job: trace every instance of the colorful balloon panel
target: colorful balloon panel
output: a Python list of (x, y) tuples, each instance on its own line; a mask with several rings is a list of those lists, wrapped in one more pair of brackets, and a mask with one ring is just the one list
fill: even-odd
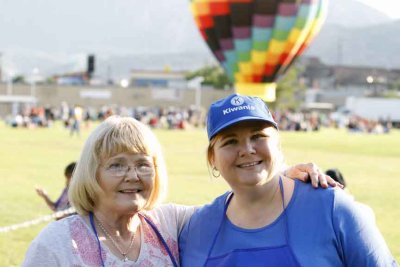
[(304, 34), (301, 39), (297, 43), (298, 47), (294, 48), (288, 57), (285, 61), (282, 68), (281, 67), (280, 73), (285, 73), (294, 61), (294, 59), (302, 55), (309, 46), (312, 41), (320, 31), (324, 22), (326, 18), (327, 12), (327, 8), (328, 6), (326, 1), (320, 1), (321, 3), (317, 6), (316, 17), (311, 21), (311, 25), (308, 25), (309, 29), (304, 37)]
[(304, 52), (321, 27), (326, 12), (327, 0), (191, 0), (191, 9), (197, 25), (204, 39), (215, 56), (221, 64), (232, 81), (236, 83), (273, 83), (279, 75), (284, 73), (294, 59)]

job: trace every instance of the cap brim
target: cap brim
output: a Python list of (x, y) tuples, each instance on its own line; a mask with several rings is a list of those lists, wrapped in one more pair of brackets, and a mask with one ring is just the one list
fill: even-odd
[(216, 129), (214, 131), (209, 138), (210, 141), (216, 134), (217, 134), (226, 128), (243, 121), (261, 121), (271, 123), (277, 130), (278, 128), (277, 123), (273, 121), (265, 119), (266, 118), (259, 118), (252, 116), (243, 116), (245, 117), (240, 117), (234, 120), (232, 120), (222, 125)]

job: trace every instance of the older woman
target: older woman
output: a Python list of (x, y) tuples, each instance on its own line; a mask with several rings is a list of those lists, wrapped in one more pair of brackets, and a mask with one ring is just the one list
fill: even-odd
[(277, 125), (267, 107), (261, 99), (234, 94), (212, 104), (209, 110), (207, 124), (209, 141), (208, 160), (210, 167), (224, 178), (232, 190), (216, 199), (213, 203), (197, 210), (186, 225), (179, 239), (181, 262), (182, 266), (194, 267), (199, 266), (250, 266), (254, 267), (277, 266), (281, 267), (292, 266), (397, 266), (376, 226), (342, 190), (329, 189), (325, 190), (315, 190), (310, 194), (311, 187), (280, 175), (279, 171), (283, 156), (280, 149)]
[(178, 256), (177, 236), (187, 217), (191, 215), (194, 208), (175, 205), (158, 205), (164, 198), (167, 187), (167, 177), (166, 168), (158, 140), (148, 127), (133, 119), (114, 117), (109, 118), (99, 125), (89, 137), (84, 146), (73, 176), (69, 191), (69, 199), (79, 214), (48, 225), (32, 243), (26, 255), (24, 266), (124, 266), (128, 265), (147, 266), (177, 266)]
[[(184, 224), (194, 211), (193, 207), (174, 205), (158, 205), (164, 198), (167, 187), (167, 176), (165, 164), (158, 140), (148, 127), (133, 119), (112, 116), (100, 124), (89, 137), (84, 146), (73, 176), (69, 191), (69, 198), (79, 214), (48, 225), (32, 243), (26, 255), (24, 266), (178, 266), (178, 236)], [(299, 168), (288, 169), (295, 176), (304, 169), (317, 176), (312, 165), (299, 165)], [(321, 181), (326, 184), (325, 176), (320, 176)]]

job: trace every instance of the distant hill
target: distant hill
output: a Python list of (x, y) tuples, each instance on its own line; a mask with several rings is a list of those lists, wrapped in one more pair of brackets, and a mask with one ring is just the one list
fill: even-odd
[(321, 31), (307, 51), (305, 55), (319, 57), (324, 63), (331, 64), (380, 67), (389, 68), (400, 68), (400, 57), (397, 52), (400, 42), (400, 38), (397, 34), (400, 28), (400, 21), (394, 21), (384, 14), (357, 1), (353, 0), (334, 0), (329, 2), (329, 6), (327, 19)]
[[(400, 38), (397, 34), (400, 30), (400, 21), (395, 21), (386, 15), (355, 0), (329, 0), (328, 15), (324, 26), (320, 33), (307, 51), (305, 55), (318, 57), (324, 62), (328, 64), (334, 64), (394, 68), (400, 68), (400, 53), (397, 52), (400, 45)], [(169, 64), (174, 69), (178, 70), (187, 68), (192, 69), (200, 67), (206, 63), (212, 63), (216, 61), (208, 50), (209, 49), (198, 48), (197, 39), (193, 51), (182, 53), (174, 53), (146, 55), (132, 55), (127, 58), (137, 59), (130, 61), (134, 68), (154, 68), (153, 62), (161, 63), (162, 66)], [(186, 39), (180, 36), (181, 41)], [(114, 64), (117, 69), (119, 64)]]
[(356, 65), (389, 68), (400, 68), (400, 55), (399, 51), (400, 43), (400, 37), (398, 34), (400, 31), (400, 20), (393, 22), (366, 27), (352, 28), (347, 28), (340, 26), (329, 24), (326, 25), (310, 47), (305, 55), (320, 57), (326, 64)]
[[(375, 67), (400, 68), (400, 53), (397, 52), (400, 45), (400, 38), (397, 34), (400, 30), (400, 20), (396, 21), (384, 14), (355, 0), (329, 0), (328, 15), (325, 24), (323, 28), (306, 53), (307, 56), (314, 56), (318, 57), (327, 64), (358, 65)], [(116, 59), (111, 61), (114, 68), (117, 69), (126, 64), (117, 64), (123, 61), (127, 64), (132, 64), (132, 68), (156, 68), (161, 66), (168, 65), (177, 70), (198, 68), (205, 64), (215, 63), (215, 60), (204, 44), (203, 47), (198, 45), (199, 40), (195, 40), (192, 46), (192, 51), (174, 53), (170, 53), (130, 55), (123, 58)], [(188, 46), (191, 42), (183, 36), (179, 36), (179, 40), (185, 40)], [(174, 28), (170, 24), (168, 28)], [(186, 45), (186, 50), (190, 50)]]
[[(3, 2), (0, 19), (0, 51), (3, 55), (1, 59), (4, 72), (29, 75), (36, 66), (42, 75), (84, 70), (86, 63), (86, 55), (93, 52), (96, 56), (96, 72), (99, 76), (120, 78), (128, 76), (131, 69), (161, 69), (168, 66), (175, 70), (195, 69), (215, 61), (198, 32), (189, 11), (188, 0), (133, 0), (129, 1), (115, 0), (105, 0), (100, 3), (96, 0), (57, 2), (46, 0), (39, 6), (33, 1), (24, 1), (24, 8), (21, 10), (20, 0)], [(387, 16), (355, 0), (330, 0), (328, 18), (321, 32), (306, 53), (306, 55), (320, 57), (324, 62), (332, 64), (349, 64), (400, 68), (400, 57), (397, 52), (400, 43), (400, 39), (397, 35), (400, 28), (400, 21), (393, 21)]]
[(377, 10), (365, 5), (359, 1), (353, 0), (329, 0), (328, 14), (326, 22), (327, 25), (336, 25), (343, 26), (348, 28), (361, 27), (365, 27), (380, 24), (388, 23), (392, 21), (388, 16), (384, 14)]

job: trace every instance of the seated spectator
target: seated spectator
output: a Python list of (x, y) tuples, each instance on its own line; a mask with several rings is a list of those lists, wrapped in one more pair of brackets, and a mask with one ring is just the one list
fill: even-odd
[(36, 187), (36, 191), (39, 196), (45, 201), (49, 208), (53, 211), (59, 211), (64, 210), (70, 207), (70, 204), (68, 198), (68, 190), (71, 179), (76, 164), (77, 163), (73, 162), (66, 166), (64, 173), (66, 180), (66, 185), (58, 199), (56, 201), (52, 201), (49, 197), (47, 193), (44, 189), (40, 187)]
[[(352, 196), (350, 193), (348, 187), (347, 189), (347, 184), (342, 173), (336, 168), (331, 168), (333, 169), (329, 169), (324, 173), (327, 175), (328, 175), (337, 182), (338, 182), (343, 185), (343, 189)], [(373, 209), (367, 205), (363, 203), (357, 202), (358, 206), (374, 221), (375, 221), (375, 215)]]

